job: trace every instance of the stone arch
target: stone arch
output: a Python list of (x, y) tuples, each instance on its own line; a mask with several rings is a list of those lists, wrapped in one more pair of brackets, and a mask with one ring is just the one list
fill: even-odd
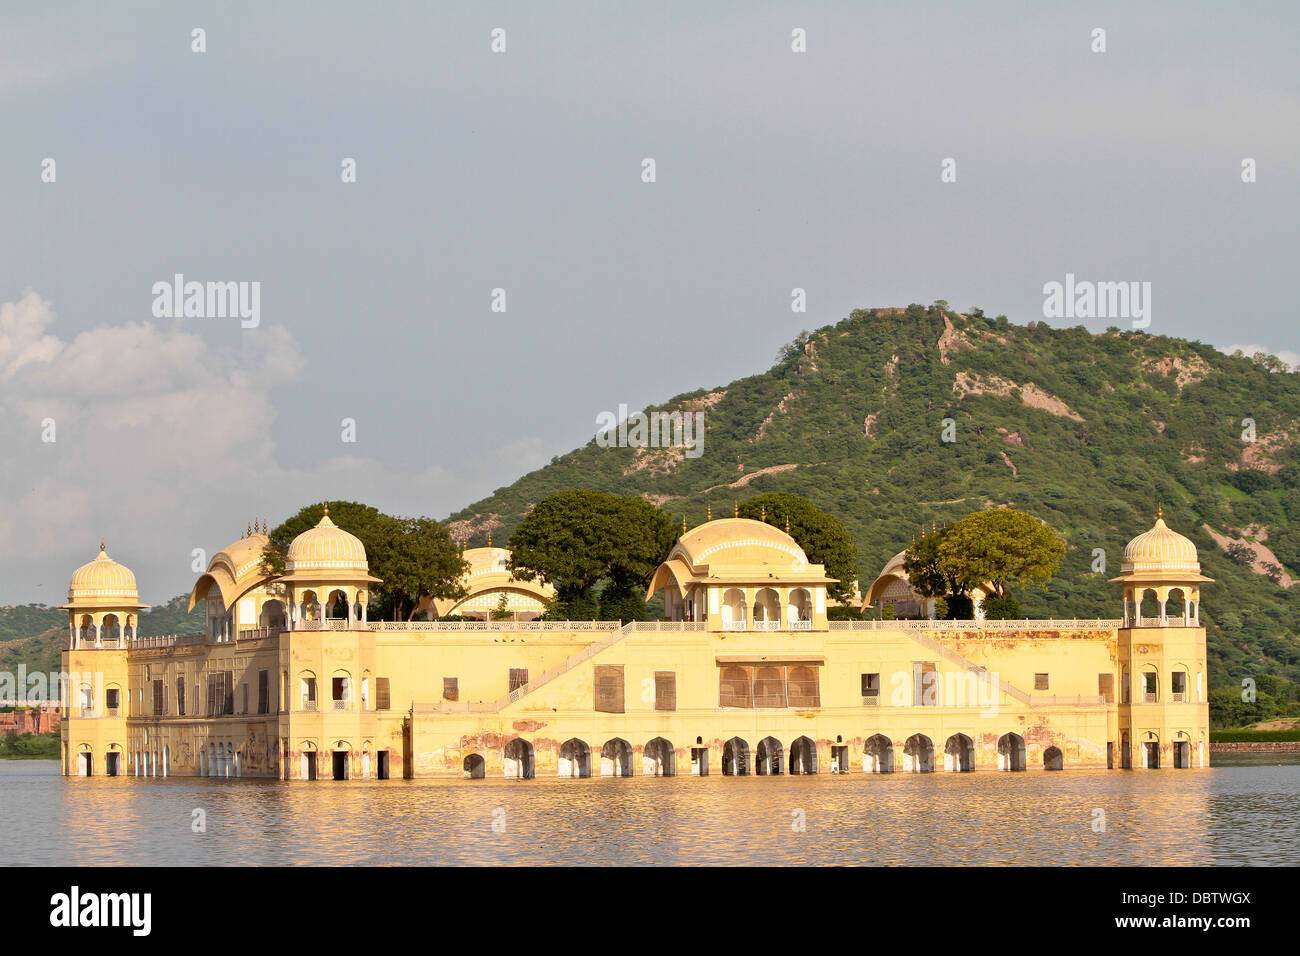
[(865, 741), (863, 768), (865, 773), (891, 773), (894, 769), (894, 749), (892, 740), (882, 734), (874, 734)]
[(272, 598), (263, 602), (258, 619), (258, 628), (270, 628), (274, 630), (283, 630), (287, 625), (287, 615), (284, 602), (277, 598)]
[(757, 590), (754, 601), (753, 612), (755, 625), (763, 624), (773, 626), (779, 626), (781, 619), (779, 595), (774, 588), (766, 587)]
[(776, 737), (769, 736), (761, 739), (756, 747), (755, 771), (756, 775), (781, 775), (784, 771), (784, 749), (780, 741)]
[(628, 741), (621, 738), (612, 738), (603, 744), (601, 752), (601, 776), (626, 777), (632, 776), (632, 748)]
[(1050, 771), (1058, 771), (1063, 770), (1063, 754), (1060, 748), (1054, 746), (1050, 746), (1043, 751), (1043, 759), (1044, 769)]
[(505, 745), (503, 756), (503, 768), (505, 777), (513, 779), (530, 779), (534, 778), (535, 766), (534, 748), (531, 743), (516, 736)]
[(579, 778), (590, 778), (591, 760), (591, 750), (587, 743), (577, 738), (570, 738), (562, 743), (559, 752), (557, 767), (557, 772), (560, 777)]
[(733, 737), (726, 741), (723, 748), (723, 774), (733, 776), (750, 775), (750, 752), (747, 742), (739, 737)]
[(651, 739), (645, 746), (643, 750), (643, 774), (650, 776), (675, 776), (675, 751), (670, 741), (661, 736)]
[(720, 614), (724, 630), (745, 630), (747, 617), (747, 606), (744, 592), (737, 588), (727, 588), (722, 595)]
[(917, 733), (908, 738), (904, 746), (904, 771), (912, 773), (928, 773), (934, 771), (934, 750), (933, 743), (929, 737), (923, 734)]
[(999, 738), (997, 747), (998, 753), (998, 770), (1003, 771), (1017, 772), (1026, 770), (1026, 747), (1024, 739), (1018, 733), (1010, 732)]
[(466, 779), (485, 779), (485, 760), (479, 753), (472, 753), (465, 756), (462, 763), (463, 777)]
[(972, 772), (975, 768), (975, 748), (972, 738), (962, 733), (956, 733), (949, 737), (945, 743), (944, 758), (944, 771), (949, 772)]
[(809, 775), (818, 773), (818, 751), (815, 741), (805, 735), (797, 738), (791, 743), (789, 757), (789, 774), (794, 775)]
[(813, 614), (813, 603), (811, 594), (809, 590), (801, 587), (790, 590), (787, 611), (787, 620), (792, 624), (799, 622), (811, 622)]

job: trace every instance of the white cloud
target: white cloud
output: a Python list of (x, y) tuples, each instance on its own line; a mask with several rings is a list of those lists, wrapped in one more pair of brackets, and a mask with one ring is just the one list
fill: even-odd
[[(208, 555), (238, 537), (256, 515), (276, 520), (315, 499), (348, 497), (380, 503), (395, 513), (427, 513), (421, 503), (457, 482), (441, 466), (406, 474), (374, 460), (348, 455), (310, 463), (278, 461), (272, 431), (278, 411), (271, 390), (299, 381), (305, 369), (299, 346), (287, 329), (271, 325), (241, 333), (240, 348), (220, 349), (195, 332), (141, 323), (101, 326), (64, 339), (53, 332), (56, 316), (51, 303), (28, 289), (17, 302), (0, 304), (0, 439), (10, 454), (0, 465), (0, 603), (36, 601), (60, 604), (70, 571), (94, 555), (101, 535), (108, 539), (110, 553), (134, 569), (145, 601), (166, 599), (190, 586), (192, 548), (203, 547)], [(42, 442), (43, 420), (54, 419), (56, 442)]]

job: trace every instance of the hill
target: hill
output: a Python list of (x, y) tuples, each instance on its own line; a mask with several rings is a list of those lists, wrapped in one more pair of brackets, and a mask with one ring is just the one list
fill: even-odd
[[(29, 673), (39, 671), (47, 673), (60, 670), (60, 654), (68, 645), (68, 620), (66, 611), (38, 604), (0, 608), (0, 670), (16, 672), (19, 664), (24, 663)], [(154, 636), (178, 633), (196, 633), (205, 628), (202, 608), (191, 614), (186, 612), (189, 594), (175, 597), (165, 604), (153, 607), (141, 613), (139, 630), (140, 636)]]
[[(473, 546), (485, 544), (488, 530), (502, 544), (533, 502), (559, 490), (582, 487), (643, 496), (693, 523), (731, 512), (733, 501), (768, 491), (798, 492), (842, 519), (858, 542), (863, 586), (923, 527), (1003, 503), (1040, 515), (1066, 537), (1069, 549), (1049, 590), (1016, 593), (1032, 617), (1118, 617), (1121, 610), (1115, 576), (1126, 540), (1151, 526), (1159, 503), (1171, 525), (1197, 543), (1205, 573), (1217, 580), (1204, 594), (1212, 682), (1220, 686), (1260, 672), (1300, 680), (1300, 602), (1290, 588), (1300, 573), (1300, 377), (1271, 359), (1228, 356), (1205, 344), (1115, 328), (1102, 334), (1032, 322), (1023, 327), (973, 310), (966, 316), (937, 305), (855, 311), (839, 323), (801, 334), (765, 373), (675, 397), (652, 411), (703, 411), (708, 422), (703, 454), (690, 458), (679, 448), (605, 448), (592, 441), (449, 517), (454, 535)], [(1094, 549), (1105, 551), (1106, 571), (1093, 571)]]

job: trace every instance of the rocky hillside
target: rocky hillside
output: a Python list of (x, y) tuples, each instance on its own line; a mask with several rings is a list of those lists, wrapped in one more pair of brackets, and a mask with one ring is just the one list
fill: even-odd
[[(1070, 549), (1050, 590), (1017, 595), (1030, 616), (1113, 617), (1120, 613), (1118, 589), (1105, 581), (1118, 573), (1123, 544), (1152, 523), (1157, 504), (1163, 504), (1169, 524), (1198, 543), (1205, 572), (1218, 580), (1206, 590), (1204, 606), (1217, 684), (1262, 671), (1300, 678), (1300, 585), (1300, 376), (1269, 360), (1226, 356), (1207, 344), (1116, 329), (1096, 336), (1081, 327), (1065, 329), (955, 313), (938, 306), (857, 311), (834, 325), (801, 334), (765, 373), (681, 396), (647, 411), (704, 411), (707, 428), (703, 454), (693, 458), (674, 448), (606, 448), (590, 442), (450, 517), (454, 533), (472, 546), (484, 543), (488, 529), (501, 544), (532, 503), (560, 489), (582, 487), (641, 495), (693, 523), (730, 512), (734, 501), (767, 491), (799, 492), (842, 519), (858, 540), (863, 585), (922, 528), (994, 504), (1011, 504), (1040, 516), (1065, 535)], [(1106, 572), (1093, 572), (1095, 548), (1106, 554)]]

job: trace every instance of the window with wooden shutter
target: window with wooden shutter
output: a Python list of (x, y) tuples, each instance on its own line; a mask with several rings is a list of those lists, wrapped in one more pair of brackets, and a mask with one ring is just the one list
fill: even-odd
[(375, 680), (375, 709), (385, 711), (389, 710), (391, 706), (390, 691), (390, 682), (388, 677), (377, 677)]
[(756, 667), (753, 684), (753, 707), (758, 708), (779, 708), (787, 706), (784, 668), (768, 665)]
[(1049, 690), (1049, 674), (1045, 673), (1035, 673), (1034, 678), (1034, 690)]
[(443, 682), (443, 699), (450, 701), (458, 701), (458, 677), (444, 677)]
[(163, 680), (159, 679), (152, 680), (152, 691), (153, 715), (158, 716), (165, 714), (164, 684)]
[(223, 687), (225, 696), (223, 713), (227, 715), (234, 715), (234, 694), (233, 671), (225, 671), (223, 674)]
[(622, 665), (596, 665), (594, 669), (595, 693), (595, 710), (600, 712), (624, 713), (624, 678)]
[(820, 707), (819, 683), (817, 667), (801, 666), (790, 666), (787, 670), (787, 702), (789, 707), (808, 708)]
[(185, 716), (185, 707), (186, 699), (184, 677), (179, 677), (176, 682), (177, 716)]
[(939, 681), (936, 664), (932, 662), (916, 662), (914, 666), (914, 706), (939, 706)]
[(258, 673), (258, 714), (265, 714), (269, 713), (269, 672), (261, 669)]
[(753, 706), (750, 668), (741, 666), (727, 666), (720, 669), (719, 706), (749, 708)]
[(527, 684), (529, 679), (528, 676), (529, 673), (527, 668), (509, 668), (509, 691), (513, 692)]
[(249, 688), (247, 683), (240, 684), (241, 696), (241, 704), (240, 713), (246, 714), (249, 713)]
[(675, 672), (655, 671), (655, 709), (661, 711), (675, 711), (677, 707), (676, 680)]
[(1103, 697), (1107, 703), (1115, 703), (1114, 680), (1114, 674), (1104, 673), (1106, 674), (1099, 674), (1098, 681), (1098, 688), (1099, 696)]

